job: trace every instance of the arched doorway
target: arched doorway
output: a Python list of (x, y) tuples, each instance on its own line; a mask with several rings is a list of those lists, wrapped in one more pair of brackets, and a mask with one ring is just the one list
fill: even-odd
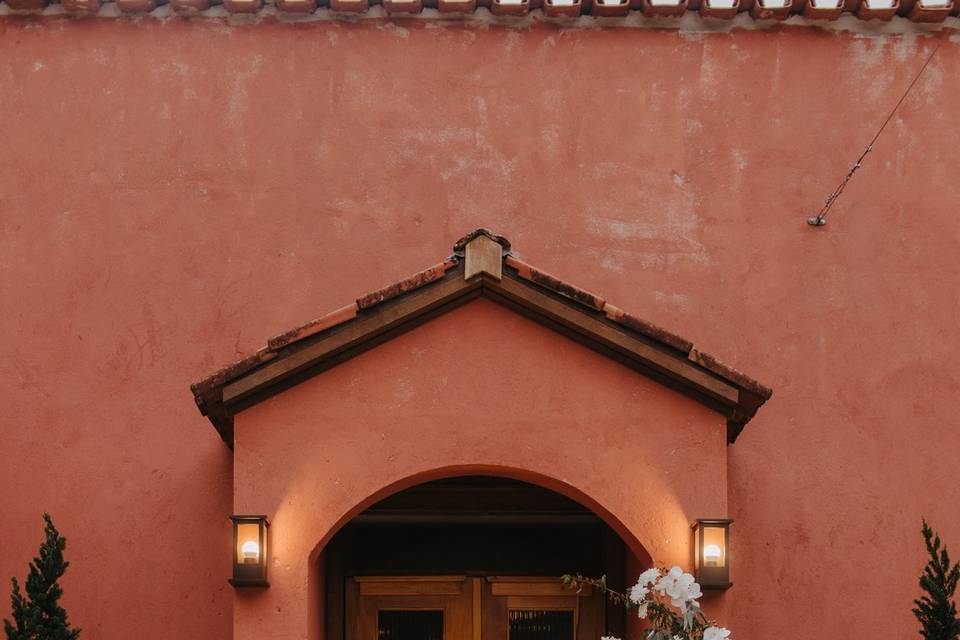
[(603, 635), (624, 635), (624, 609), (612, 605), (596, 592), (572, 593), (561, 587), (560, 574), (606, 575), (612, 587), (623, 587), (624, 574), (644, 564), (598, 515), (568, 497), (537, 485), (503, 477), (468, 475), (425, 482), (393, 494), (368, 507), (339, 530), (322, 552), (325, 592), (325, 635), (328, 640), (597, 640)]

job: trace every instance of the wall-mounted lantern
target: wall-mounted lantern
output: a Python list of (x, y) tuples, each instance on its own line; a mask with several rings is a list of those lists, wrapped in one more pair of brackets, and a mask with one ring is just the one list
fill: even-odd
[(696, 577), (702, 588), (707, 589), (726, 589), (732, 586), (729, 577), (730, 558), (729, 547), (729, 528), (733, 521), (728, 519), (698, 519), (693, 525), (694, 537), (695, 571)]
[(234, 515), (229, 517), (233, 524), (233, 576), (229, 582), (235, 587), (268, 587), (267, 574), (268, 552), (268, 530), (269, 524), (267, 516), (259, 515), (248, 516)]

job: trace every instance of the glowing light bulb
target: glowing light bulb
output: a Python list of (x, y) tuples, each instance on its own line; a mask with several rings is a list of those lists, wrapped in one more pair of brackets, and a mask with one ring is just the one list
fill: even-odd
[(251, 540), (243, 543), (241, 548), (244, 564), (254, 564), (258, 562), (260, 550), (259, 545), (256, 541)]
[(715, 544), (709, 544), (704, 547), (704, 558), (705, 566), (710, 566), (715, 567), (720, 565), (720, 561), (722, 554), (721, 548)]

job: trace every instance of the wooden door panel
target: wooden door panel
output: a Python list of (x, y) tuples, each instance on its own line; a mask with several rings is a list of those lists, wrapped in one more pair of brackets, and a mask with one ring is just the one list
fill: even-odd
[(485, 578), (482, 582), (482, 605), (481, 609), (482, 627), (482, 640), (508, 640), (508, 626), (505, 622), (509, 617), (507, 597), (493, 597), (493, 584)]
[[(518, 635), (530, 635), (519, 633), (524, 617), (520, 612), (526, 612), (527, 616), (536, 616), (537, 612), (570, 611), (573, 621), (570, 637), (561, 640), (599, 640), (603, 634), (604, 602), (601, 596), (587, 587), (577, 594), (566, 589), (558, 578), (526, 577), (488, 577), (489, 597), (484, 607), (484, 640), (511, 640), (511, 612), (515, 612)], [(549, 636), (542, 625), (538, 625), (545, 638)], [(545, 614), (544, 619), (550, 618), (549, 614)]]
[(439, 577), (359, 577), (349, 581), (347, 604), (347, 640), (380, 640), (380, 612), (387, 611), (442, 611), (443, 640), (473, 640), (473, 593), (472, 582), (461, 576), (443, 576)]
[[(566, 590), (557, 578), (496, 577), (482, 578), (469, 578), (462, 576), (365, 577), (352, 578), (347, 584), (346, 621), (346, 640), (410, 640), (406, 638), (387, 638), (387, 632), (380, 627), (381, 622), (402, 620), (402, 617), (384, 615), (381, 620), (381, 612), (442, 612), (443, 638), (416, 638), (412, 640), (511, 640), (511, 623), (518, 640), (599, 640), (603, 633), (605, 610), (602, 595), (586, 589), (578, 594)], [(425, 621), (420, 633), (429, 635), (432, 621), (415, 613), (406, 618), (406, 623), (415, 624)], [(572, 619), (549, 613), (569, 611)], [(547, 624), (537, 624), (538, 617)]]

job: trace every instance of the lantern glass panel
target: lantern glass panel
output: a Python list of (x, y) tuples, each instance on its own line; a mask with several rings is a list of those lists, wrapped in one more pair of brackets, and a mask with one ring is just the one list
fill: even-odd
[(726, 528), (722, 526), (703, 525), (703, 552), (702, 559), (704, 567), (725, 567), (727, 563), (726, 552)]
[(236, 562), (241, 565), (248, 564), (258, 564), (260, 560), (260, 556), (262, 552), (262, 543), (260, 537), (260, 524), (256, 522), (251, 523), (238, 523), (236, 539), (237, 540), (236, 555)]

